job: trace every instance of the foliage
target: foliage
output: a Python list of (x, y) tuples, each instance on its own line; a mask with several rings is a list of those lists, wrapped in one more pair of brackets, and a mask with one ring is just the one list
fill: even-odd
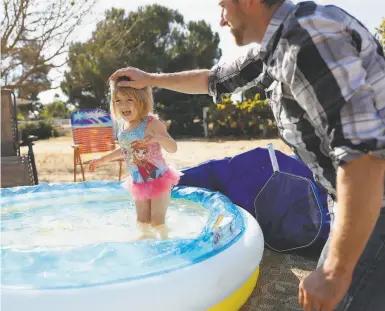
[[(203, 21), (185, 23), (181, 14), (177, 11), (155, 4), (145, 6), (126, 14), (124, 10), (114, 8), (105, 12), (105, 19), (98, 23), (91, 39), (83, 43), (75, 43), (71, 45), (69, 53), (69, 69), (65, 74), (65, 80), (61, 86), (64, 93), (68, 95), (70, 103), (78, 103), (80, 109), (93, 108), (107, 108), (109, 102), (108, 77), (117, 69), (129, 66), (133, 66), (151, 72), (172, 72), (190, 69), (203, 68), (210, 68), (221, 55), (218, 47), (219, 41), (219, 35), (213, 32), (208, 24)], [(155, 108), (163, 120), (171, 120), (170, 133), (175, 134), (202, 134), (202, 124), (195, 125), (195, 121), (201, 118), (202, 108), (210, 104), (212, 100), (206, 96), (195, 96), (177, 93), (161, 89), (154, 89)]]
[(56, 137), (60, 136), (54, 124), (48, 121), (37, 121), (39, 122), (35, 122), (21, 123), (19, 125), (19, 130), (21, 131), (22, 135), (22, 141), (26, 141), (29, 135), (37, 136), (40, 139), (47, 139), (51, 137)]
[(23, 118), (23, 120), (28, 120), (30, 116), (30, 114), (32, 114), (35, 112), (40, 113), (40, 112), (44, 107), (37, 95), (38, 94), (33, 92), (28, 96), (24, 99), (28, 102), (22, 105), (17, 105), (17, 109), (18, 117)]
[(25, 117), (23, 113), (22, 112), (18, 110), (17, 113), (17, 120), (20, 121), (24, 121), (25, 119)]
[[(187, 32), (179, 34), (180, 38), (175, 41), (175, 45), (170, 52), (170, 60), (164, 70), (166, 72), (174, 72), (192, 69), (205, 68), (211, 68), (215, 61), (222, 55), (218, 48), (219, 42), (218, 34), (214, 34), (208, 24), (202, 21), (198, 22), (190, 22), (187, 26)], [(196, 136), (202, 134), (202, 111), (203, 107), (212, 106), (212, 99), (206, 95), (191, 95), (172, 92), (162, 89), (156, 93), (155, 99), (159, 104), (157, 109), (161, 116), (167, 120), (171, 120), (171, 124), (169, 130), (172, 134)]]
[(213, 124), (212, 134), (216, 136), (243, 135), (257, 137), (265, 137), (268, 131), (268, 126), (269, 120), (272, 122), (274, 118), (270, 108), (266, 100), (261, 100), (259, 94), (256, 94), (254, 98), (245, 100), (241, 102), (233, 103), (229, 95), (222, 98), (222, 102), (211, 109), (210, 114), (210, 120)]
[(54, 118), (67, 119), (71, 117), (71, 112), (67, 107), (66, 103), (62, 102), (64, 101), (57, 100), (52, 103), (44, 105), (44, 107), (40, 113), (40, 118), (43, 119)]

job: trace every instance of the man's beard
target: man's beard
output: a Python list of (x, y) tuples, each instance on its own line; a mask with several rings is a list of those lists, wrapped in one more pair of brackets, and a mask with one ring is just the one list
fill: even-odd
[(239, 27), (235, 28), (231, 28), (231, 32), (235, 39), (235, 41), (238, 46), (242, 46), (245, 45), (244, 42), (244, 27)]

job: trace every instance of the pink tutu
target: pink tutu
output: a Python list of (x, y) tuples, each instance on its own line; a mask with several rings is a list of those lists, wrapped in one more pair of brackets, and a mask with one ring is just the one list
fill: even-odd
[(166, 191), (170, 191), (173, 186), (177, 185), (182, 174), (178, 171), (170, 167), (169, 167), (167, 171), (160, 177), (151, 181), (147, 182), (138, 183), (134, 183), (131, 176), (126, 179), (122, 186), (128, 190), (131, 194), (135, 200), (145, 200), (155, 198), (159, 196)]

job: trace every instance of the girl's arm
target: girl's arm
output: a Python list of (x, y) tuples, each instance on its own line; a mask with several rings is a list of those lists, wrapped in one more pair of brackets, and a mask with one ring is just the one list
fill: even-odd
[(90, 162), (89, 166), (89, 170), (93, 172), (97, 167), (102, 165), (106, 163), (107, 162), (115, 160), (121, 158), (121, 150), (119, 146), (118, 148), (102, 157), (98, 158), (99, 159), (94, 159)]
[(175, 153), (177, 150), (177, 144), (175, 140), (170, 136), (165, 125), (159, 120), (158, 119), (154, 119), (149, 123), (148, 128), (149, 132), (153, 134), (154, 135), (147, 135), (144, 139), (145, 142), (149, 143), (154, 142), (158, 142), (167, 152), (171, 153)]
[(119, 147), (113, 151), (101, 157), (100, 159), (103, 163), (113, 161), (121, 158), (122, 157), (121, 152), (121, 148)]

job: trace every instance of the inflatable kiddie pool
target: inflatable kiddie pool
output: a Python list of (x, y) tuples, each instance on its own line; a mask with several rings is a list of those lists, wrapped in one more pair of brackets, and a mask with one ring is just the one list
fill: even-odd
[(62, 184), (41, 184), (36, 186), (1, 189), (1, 229), (2, 237), (1, 254), (2, 274), (1, 279), (2, 311), (53, 311), (158, 310), (172, 311), (189, 310), (238, 310), (250, 295), (257, 281), (264, 244), (262, 232), (256, 220), (248, 213), (237, 207), (226, 196), (200, 188), (188, 187), (174, 187), (167, 217), (167, 223), (170, 228), (169, 240), (135, 240), (135, 214), (131, 198), (118, 182), (85, 182)]

